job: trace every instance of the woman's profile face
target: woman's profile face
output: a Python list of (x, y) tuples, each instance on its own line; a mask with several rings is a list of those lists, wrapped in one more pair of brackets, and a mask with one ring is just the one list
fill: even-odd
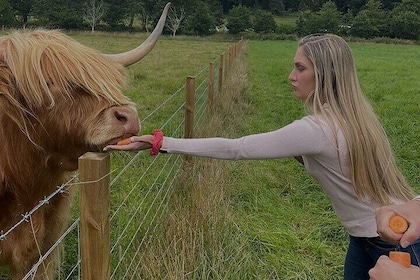
[(297, 98), (305, 100), (309, 95), (315, 88), (315, 74), (313, 65), (309, 59), (305, 55), (302, 46), (297, 49), (294, 59), (294, 66), (289, 76), (289, 80), (291, 81), (291, 85), (294, 91), (294, 93)]

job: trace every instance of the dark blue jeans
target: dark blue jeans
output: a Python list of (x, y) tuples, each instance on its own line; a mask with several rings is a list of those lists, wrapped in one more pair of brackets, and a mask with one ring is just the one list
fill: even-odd
[(418, 266), (420, 262), (420, 239), (408, 247), (404, 249), (399, 246), (388, 243), (382, 240), (378, 237), (370, 238), (356, 237), (350, 236), (350, 241), (345, 263), (344, 272), (344, 280), (368, 280), (369, 278), (368, 271), (374, 267), (378, 258), (382, 255), (389, 255), (389, 252), (397, 250), (410, 253), (412, 264)]

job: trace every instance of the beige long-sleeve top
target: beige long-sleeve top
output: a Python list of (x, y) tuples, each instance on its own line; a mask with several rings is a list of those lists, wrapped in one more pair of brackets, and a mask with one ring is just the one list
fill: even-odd
[(321, 119), (313, 116), (307, 116), (280, 129), (265, 133), (251, 135), (236, 139), (214, 138), (204, 138), (182, 139), (164, 137), (161, 150), (171, 153), (231, 160), (256, 159), (269, 159), (302, 156), (307, 172), (317, 180), (330, 199), (337, 215), (350, 235), (358, 237), (378, 237), (375, 216), (375, 209), (381, 205), (370, 202), (363, 202), (358, 199), (353, 189), (346, 142), (340, 129), (336, 129), (336, 136), (328, 124)]

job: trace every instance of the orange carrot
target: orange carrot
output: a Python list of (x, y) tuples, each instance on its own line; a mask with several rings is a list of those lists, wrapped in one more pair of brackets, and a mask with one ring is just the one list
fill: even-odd
[(131, 143), (131, 137), (129, 138), (127, 138), (117, 142), (117, 145), (127, 145)]
[(395, 215), (391, 217), (389, 221), (389, 227), (396, 233), (402, 234), (403, 233), (406, 231), (408, 227), (408, 223), (406, 219), (398, 215)]
[(392, 251), (389, 254), (390, 259), (408, 268), (409, 268), (411, 264), (410, 255), (410, 254), (406, 252)]

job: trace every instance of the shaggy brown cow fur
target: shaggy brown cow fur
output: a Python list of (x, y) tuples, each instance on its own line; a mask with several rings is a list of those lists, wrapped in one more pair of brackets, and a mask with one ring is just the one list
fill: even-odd
[[(137, 111), (134, 104), (121, 93), (125, 83), (124, 65), (112, 62), (113, 58), (81, 45), (58, 31), (35, 30), (18, 32), (0, 38), (0, 230), (5, 231), (12, 227), (41, 200), (53, 192), (59, 185), (68, 180), (68, 174), (77, 169), (78, 157), (88, 151), (101, 151), (104, 146), (138, 133), (140, 128)], [(21, 224), (0, 242), (0, 265), (9, 268), (14, 279), (22, 279), (41, 255), (46, 252), (63, 232), (67, 224), (70, 205), (70, 194), (66, 192), (54, 197), (48, 204), (43, 206), (30, 217), (30, 222)], [(55, 257), (53, 253), (38, 270), (36, 279), (54, 279), (55, 263)], [(165, 11), (162, 18), (166, 17)]]

